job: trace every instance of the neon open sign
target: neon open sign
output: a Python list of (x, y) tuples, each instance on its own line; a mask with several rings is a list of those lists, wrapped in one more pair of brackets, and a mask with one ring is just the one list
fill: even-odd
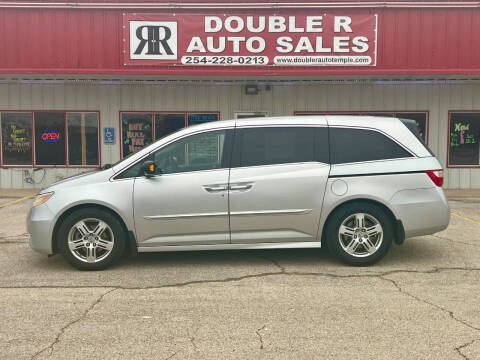
[(45, 142), (58, 142), (60, 138), (60, 135), (57, 130), (46, 130), (42, 135), (42, 140)]

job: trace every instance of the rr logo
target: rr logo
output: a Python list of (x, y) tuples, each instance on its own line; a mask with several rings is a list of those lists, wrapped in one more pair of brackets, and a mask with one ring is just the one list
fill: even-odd
[(130, 21), (130, 59), (138, 59), (173, 60), (177, 59), (177, 21)]

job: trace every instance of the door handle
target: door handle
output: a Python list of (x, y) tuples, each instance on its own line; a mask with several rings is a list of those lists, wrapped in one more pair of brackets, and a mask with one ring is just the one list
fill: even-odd
[(220, 192), (228, 190), (228, 189), (227, 185), (207, 185), (203, 186), (206, 191), (211, 193)]
[(253, 187), (253, 183), (242, 183), (244, 184), (239, 183), (237, 184), (231, 184), (229, 187), (229, 189), (233, 191), (237, 190), (248, 190), (252, 188)]

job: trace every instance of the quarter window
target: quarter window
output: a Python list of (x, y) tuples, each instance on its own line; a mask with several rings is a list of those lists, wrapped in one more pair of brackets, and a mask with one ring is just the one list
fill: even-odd
[(411, 157), (412, 155), (399, 145), (384, 135), (376, 131), (358, 129), (340, 128), (330, 127), (330, 142), (331, 164), (358, 162)]
[(327, 138), (328, 130), (325, 128), (319, 128), (315, 129), (306, 127), (268, 127), (264, 128), (253, 128), (237, 129), (235, 133), (234, 147), (232, 161), (232, 167), (237, 167), (293, 163), (316, 161), (328, 162), (328, 143)]
[(312, 115), (339, 115), (362, 116), (394, 117), (404, 119), (414, 120), (416, 124), (419, 135), (425, 144), (428, 144), (428, 111), (330, 111), (326, 112), (316, 111), (299, 111), (294, 114), (299, 116)]

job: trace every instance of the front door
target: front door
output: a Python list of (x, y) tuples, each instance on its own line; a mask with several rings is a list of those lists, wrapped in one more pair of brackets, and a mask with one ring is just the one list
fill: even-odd
[(224, 244), (230, 242), (228, 210), (228, 181), (229, 171), (227, 161), (229, 157), (224, 149), (231, 143), (227, 139), (227, 130), (215, 130), (191, 135), (167, 145), (150, 155), (149, 159), (155, 162), (161, 174), (151, 177), (136, 177), (134, 187), (134, 210), (135, 226), (138, 245), (142, 247), (151, 247), (163, 245), (183, 245)]
[(317, 233), (324, 194), (330, 168), (328, 164), (328, 131), (326, 127), (307, 127), (283, 126), (239, 128), (237, 123), (232, 160), (232, 166), (229, 185), (231, 242), (239, 244), (244, 243), (301, 242), (317, 241)]

